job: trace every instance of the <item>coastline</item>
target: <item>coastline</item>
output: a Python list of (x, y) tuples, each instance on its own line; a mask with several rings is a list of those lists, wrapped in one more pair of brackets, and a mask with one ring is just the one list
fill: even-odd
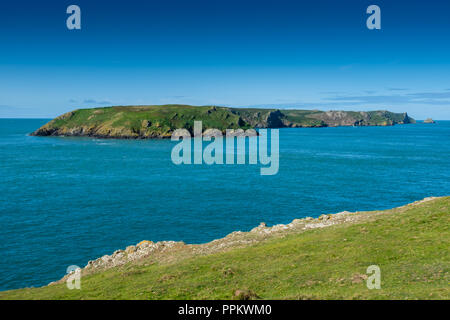
[[(442, 197), (430, 197), (396, 208), (378, 211), (356, 212), (345, 212), (313, 218), (295, 219), (289, 224), (270, 227), (262, 224), (248, 232), (234, 232), (223, 238), (202, 244), (188, 245), (181, 242), (165, 242), (153, 243), (145, 241), (115, 253), (116, 259), (121, 253), (137, 259), (115, 266), (103, 264), (115, 260), (109, 255), (93, 261), (80, 272), (81, 278), (81, 290), (69, 290), (65, 280), (73, 281), (66, 277), (45, 287), (19, 289), (0, 292), (0, 299), (49, 299), (56, 300), (77, 299), (148, 299), (152, 300), (183, 299), (207, 300), (214, 299), (295, 299), (448, 299), (450, 295), (448, 288), (449, 272), (448, 227), (450, 196)], [(378, 265), (382, 271), (381, 290), (370, 290), (366, 285), (368, 266)], [(145, 247), (149, 255), (139, 257), (138, 251), (143, 254)]]
[[(86, 266), (81, 269), (83, 275), (87, 275), (118, 267), (122, 267), (130, 263), (142, 264), (143, 263), (171, 263), (195, 256), (208, 255), (233, 249), (247, 247), (273, 238), (282, 237), (292, 233), (301, 233), (309, 230), (326, 228), (338, 225), (359, 223), (369, 221), (380, 214), (384, 214), (386, 210), (377, 210), (375, 211), (358, 211), (354, 212), (344, 211), (332, 214), (322, 214), (317, 218), (307, 217), (293, 220), (287, 224), (277, 224), (269, 227), (263, 222), (258, 226), (247, 232), (239, 231), (235, 231), (222, 238), (216, 239), (206, 243), (198, 244), (187, 244), (182, 241), (164, 241), (154, 242), (147, 240), (143, 240), (137, 244), (128, 246), (124, 249), (119, 249), (110, 255), (105, 255), (94, 260), (90, 260)], [(441, 197), (429, 197), (398, 207), (387, 210), (400, 210), (413, 207), (433, 200), (446, 198), (446, 196)], [(70, 274), (59, 280), (48, 284), (53, 285), (65, 282)]]

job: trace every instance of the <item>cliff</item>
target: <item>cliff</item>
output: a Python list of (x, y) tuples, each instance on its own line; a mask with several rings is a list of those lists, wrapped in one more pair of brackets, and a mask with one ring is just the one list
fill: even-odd
[(286, 110), (246, 108), (233, 108), (210, 106), (197, 107), (185, 105), (163, 105), (161, 106), (121, 106), (87, 109), (80, 109), (60, 115), (31, 134), (37, 136), (88, 136), (102, 138), (123, 138), (134, 139), (157, 138), (169, 138), (174, 130), (184, 128), (192, 133), (194, 121), (202, 121), (203, 129), (220, 129), (223, 133), (227, 129), (302, 127), (353, 126), (383, 126), (416, 122), (405, 113), (394, 113), (387, 111), (355, 112), (351, 111)]

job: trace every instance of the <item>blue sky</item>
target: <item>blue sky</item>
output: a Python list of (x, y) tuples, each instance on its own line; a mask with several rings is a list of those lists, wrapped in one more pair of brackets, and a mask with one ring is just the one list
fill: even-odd
[[(288, 108), (359, 110), (387, 109), (398, 112), (406, 111), (415, 118), (450, 119), (450, 2), (434, 0), (428, 1), (329, 0), (301, 1), (206, 0), (114, 1), (75, 0), (67, 1), (19, 1), (0, 3), (0, 117), (53, 117), (76, 108), (117, 105), (183, 103), (198, 105), (253, 106)], [(66, 8), (73, 3), (81, 7), (82, 30), (67, 30), (66, 25)], [(366, 9), (371, 3), (381, 7), (381, 30), (368, 30), (366, 26)]]

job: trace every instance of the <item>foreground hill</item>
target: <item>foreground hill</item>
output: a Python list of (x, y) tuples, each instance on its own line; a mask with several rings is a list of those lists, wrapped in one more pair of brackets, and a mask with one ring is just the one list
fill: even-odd
[[(450, 197), (430, 198), (391, 210), (353, 213), (344, 212), (333, 215), (323, 215), (317, 219), (307, 218), (294, 220), (290, 224), (268, 227), (262, 224), (249, 232), (235, 232), (224, 238), (200, 245), (187, 245), (181, 242), (157, 242), (144, 241), (137, 245), (90, 262), (82, 272), (81, 290), (68, 290), (63, 280), (45, 287), (14, 290), (0, 293), (0, 299), (229, 299), (236, 298), (259, 299), (450, 299), (450, 261)], [(369, 265), (378, 265), (381, 271), (381, 289), (368, 289), (366, 285), (366, 270)]]
[(416, 122), (405, 113), (394, 113), (387, 111), (355, 112), (351, 111), (286, 110), (266, 109), (232, 108), (209, 106), (198, 107), (183, 105), (165, 105), (161, 106), (123, 106), (88, 109), (81, 109), (66, 113), (56, 118), (31, 134), (38, 136), (89, 136), (101, 138), (129, 138), (133, 139), (146, 138), (169, 138), (175, 129), (185, 128), (192, 133), (194, 121), (202, 121), (203, 129), (220, 129), (223, 133), (227, 129), (302, 127), (351, 126), (360, 126), (406, 124)]

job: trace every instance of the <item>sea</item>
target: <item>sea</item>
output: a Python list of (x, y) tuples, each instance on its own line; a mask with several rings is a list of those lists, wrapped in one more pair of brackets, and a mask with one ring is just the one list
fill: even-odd
[(172, 148), (178, 143), (168, 140), (125, 140), (59, 137), (36, 137), (27, 135), (51, 119), (0, 119), (0, 290), (43, 286), (64, 276), (69, 265), (84, 267), (89, 261), (144, 240), (158, 241), (167, 240), (202, 243), (223, 237), (234, 231), (248, 231), (262, 222), (272, 225), (289, 223), (296, 218), (346, 211), (380, 210), (399, 206), (428, 197), (450, 195), (450, 121), (439, 121), (435, 124), (414, 124), (379, 127), (290, 128), (279, 129), (279, 169), (276, 175), (260, 175), (261, 164), (219, 165), (174, 164), (171, 157)]

